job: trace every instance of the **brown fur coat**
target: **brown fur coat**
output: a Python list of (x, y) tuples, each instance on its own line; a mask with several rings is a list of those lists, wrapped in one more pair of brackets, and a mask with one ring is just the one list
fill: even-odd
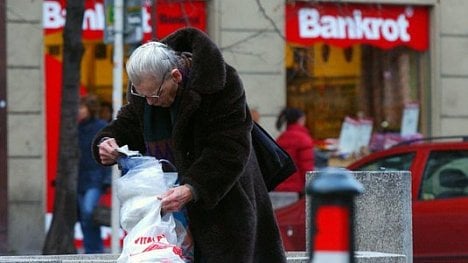
[[(179, 110), (173, 129), (175, 160), (182, 182), (192, 185), (198, 196), (198, 200), (188, 204), (190, 226), (196, 245), (196, 257), (201, 255), (206, 262), (218, 263), (223, 262), (242, 263), (255, 262), (276, 263), (285, 262), (285, 256), (269, 197), (252, 147), (251, 136), (252, 120), (247, 106), (245, 94), (242, 83), (235, 69), (225, 63), (220, 51), (214, 43), (201, 31), (187, 27), (174, 33), (161, 41), (177, 51), (184, 51), (193, 53), (192, 67), (188, 88), (184, 89), (181, 99)], [(95, 138), (94, 153), (98, 158), (96, 143), (103, 137), (114, 137), (121, 146), (127, 144), (131, 150), (145, 151), (143, 136), (143, 108), (144, 100), (130, 95), (128, 104), (121, 109), (117, 119), (108, 126)]]

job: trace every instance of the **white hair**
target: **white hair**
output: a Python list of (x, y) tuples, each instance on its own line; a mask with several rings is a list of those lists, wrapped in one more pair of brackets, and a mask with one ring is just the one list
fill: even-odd
[(165, 44), (153, 41), (144, 44), (135, 49), (129, 58), (126, 64), (126, 68), (127, 74), (131, 82), (138, 86), (141, 83), (143, 79), (150, 77), (156, 80), (161, 79), (164, 74), (176, 66), (177, 59), (175, 53)]

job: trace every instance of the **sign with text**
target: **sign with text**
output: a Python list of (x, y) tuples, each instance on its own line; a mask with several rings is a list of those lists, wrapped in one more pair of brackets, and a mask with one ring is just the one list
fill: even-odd
[(423, 6), (407, 6), (372, 4), (357, 4), (335, 3), (331, 4), (310, 2), (296, 2), (286, 4), (286, 37), (288, 42), (306, 46), (321, 42), (341, 47), (348, 47), (354, 44), (370, 44), (385, 49), (393, 48), (399, 46), (407, 46), (418, 51), (424, 51), (428, 49), (429, 43), (429, 16), (428, 8)]
[[(142, 41), (143, 37), (143, 14), (142, 10), (144, 9), (141, 5), (141, 0), (127, 0), (123, 9), (123, 27), (124, 42), (129, 43), (136, 44)], [(114, 42), (115, 28), (114, 4), (114, 0), (105, 0), (105, 17), (104, 40), (105, 44), (111, 44)]]
[(186, 1), (158, 0), (155, 12), (156, 14), (156, 21), (151, 22), (156, 25), (156, 35), (157, 39), (163, 38), (177, 29), (188, 26), (197, 28), (206, 31), (206, 1), (196, 1), (190, 0)]
[[(131, 19), (127, 18), (127, 24), (131, 24), (137, 20), (142, 22), (143, 36), (143, 42), (154, 39), (160, 39), (164, 37), (178, 29), (190, 26), (206, 31), (206, 2), (190, 0), (184, 1), (176, 1), (162, 0), (160, 1), (155, 1), (156, 5), (151, 5), (151, 1), (141, 1), (141, 6), (142, 10), (140, 19), (140, 13), (134, 10), (134, 5), (127, 5), (127, 13), (135, 14)], [(105, 13), (105, 0), (86, 0), (83, 27), (83, 40), (102, 40), (104, 37), (104, 32), (106, 24)], [(45, 35), (62, 31), (65, 24), (66, 8), (66, 0), (45, 0), (43, 3), (43, 26)]]

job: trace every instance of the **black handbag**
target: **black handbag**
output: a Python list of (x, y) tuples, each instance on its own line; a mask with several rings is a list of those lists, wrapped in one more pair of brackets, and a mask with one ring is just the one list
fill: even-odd
[(263, 177), (266, 186), (269, 191), (273, 190), (278, 185), (294, 173), (297, 169), (292, 159), (288, 153), (278, 145), (274, 139), (258, 124), (254, 122), (253, 128), (251, 133), (252, 137), (252, 142)]

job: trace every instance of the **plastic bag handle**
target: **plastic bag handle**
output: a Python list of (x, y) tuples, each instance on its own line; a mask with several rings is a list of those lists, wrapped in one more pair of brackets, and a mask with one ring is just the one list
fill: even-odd
[(174, 170), (176, 172), (177, 172), (177, 168), (173, 163), (168, 160), (164, 159), (159, 159), (159, 161), (158, 159), (159, 163), (164, 163), (170, 166), (170, 168)]

